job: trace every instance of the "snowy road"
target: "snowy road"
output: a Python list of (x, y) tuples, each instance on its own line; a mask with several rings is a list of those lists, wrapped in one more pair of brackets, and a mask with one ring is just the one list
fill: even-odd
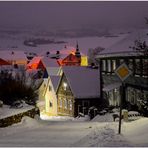
[(37, 125), (32, 126), (28, 125), (22, 126), (16, 126), (8, 128), (7, 127), (7, 132), (3, 129), (1, 132), (3, 136), (0, 137), (0, 146), (45, 146), (69, 146), (76, 142), (80, 139), (85, 136), (95, 127), (94, 123), (88, 122), (66, 122), (62, 121), (62, 122), (42, 123)]
[(25, 118), (22, 123), (12, 126), (5, 128), (1, 128), (0, 131), (0, 146), (16, 146), (18, 147), (23, 146), (27, 147), (32, 146), (38, 147), (37, 146), (43, 147), (45, 146), (52, 147), (56, 147), (61, 146), (59, 147), (74, 146), (130, 146), (128, 142), (120, 135), (117, 135), (116, 131), (117, 123), (114, 123), (110, 124), (106, 122), (99, 123), (99, 122), (86, 122), (74, 121), (76, 122), (68, 121), (60, 121), (56, 122), (46, 121), (37, 121), (29, 118)]

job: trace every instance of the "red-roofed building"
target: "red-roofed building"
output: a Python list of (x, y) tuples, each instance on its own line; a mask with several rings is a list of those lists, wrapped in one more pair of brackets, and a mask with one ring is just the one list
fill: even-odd
[(27, 66), (27, 69), (40, 69), (45, 70), (45, 67), (41, 59), (43, 58), (39, 57), (34, 57), (31, 61)]
[(68, 55), (68, 56), (63, 59), (58, 60), (58, 62), (60, 66), (80, 66), (81, 62), (81, 57), (77, 57), (77, 56), (71, 53)]
[(0, 58), (0, 66), (5, 65), (12, 65), (10, 63)]
[(61, 66), (80, 66), (81, 64), (81, 55), (79, 51), (78, 45), (77, 43), (76, 51), (71, 53), (66, 57), (63, 59), (61, 59), (57, 60), (58, 64)]

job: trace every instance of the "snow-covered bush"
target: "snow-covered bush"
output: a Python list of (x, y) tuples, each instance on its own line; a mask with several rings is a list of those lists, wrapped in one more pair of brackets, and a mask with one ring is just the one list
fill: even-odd
[(148, 117), (148, 95), (147, 93), (146, 98), (142, 98), (138, 100), (139, 102), (139, 106), (140, 110), (143, 115)]

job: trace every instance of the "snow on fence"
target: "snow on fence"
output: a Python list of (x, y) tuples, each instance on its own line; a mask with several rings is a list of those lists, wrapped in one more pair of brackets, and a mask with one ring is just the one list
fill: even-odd
[[(127, 110), (127, 120), (131, 121), (129, 120), (135, 120), (141, 117), (140, 113), (136, 111), (130, 111), (128, 112)], [(115, 112), (117, 113), (113, 113), (112, 117), (113, 115), (113, 119), (115, 122), (116, 118), (119, 118), (119, 112)], [(121, 118), (124, 119), (124, 114), (122, 111), (122, 115)]]
[(37, 111), (35, 107), (31, 109), (17, 114), (7, 117), (0, 119), (0, 127), (6, 127), (16, 123), (21, 122), (21, 120), (24, 116), (28, 116), (32, 118), (34, 118), (34, 117), (37, 113)]

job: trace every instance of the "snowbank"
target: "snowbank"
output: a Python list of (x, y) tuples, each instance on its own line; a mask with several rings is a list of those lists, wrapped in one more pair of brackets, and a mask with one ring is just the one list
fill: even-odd
[(90, 121), (90, 117), (87, 115), (83, 116), (85, 117), (80, 117), (74, 118), (74, 121)]
[(87, 115), (84, 116), (86, 117), (77, 117), (77, 118), (66, 116), (49, 116), (45, 114), (41, 114), (40, 117), (42, 120), (53, 121), (90, 121), (90, 117)]
[(102, 115), (98, 115), (94, 117), (91, 121), (94, 122), (113, 122), (113, 119), (112, 114), (106, 113), (108, 114)]
[(40, 117), (42, 120), (55, 121), (66, 121), (70, 120), (71, 121), (75, 119), (73, 117), (65, 116), (49, 116), (45, 114), (41, 114)]
[(141, 119), (134, 121), (128, 123), (128, 122), (123, 124), (123, 134), (126, 138), (127, 139), (132, 142), (135, 146), (148, 146), (148, 118), (141, 118)]
[(0, 110), (0, 119), (6, 118), (17, 114), (25, 112), (34, 108), (34, 106), (29, 105), (25, 104), (22, 108), (17, 109), (13, 108), (9, 108), (11, 107), (7, 105), (3, 105), (2, 109), (1, 107)]

